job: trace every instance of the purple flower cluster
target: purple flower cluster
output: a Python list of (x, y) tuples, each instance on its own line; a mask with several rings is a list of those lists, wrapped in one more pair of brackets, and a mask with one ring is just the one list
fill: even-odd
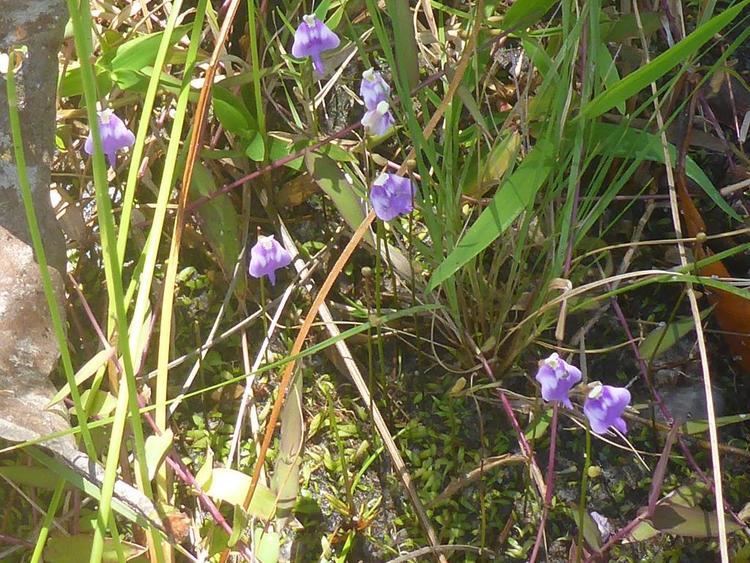
[(292, 49), (292, 56), (299, 58), (310, 57), (312, 61), (314, 70), (317, 76), (323, 76), (325, 69), (322, 58), (323, 52), (337, 48), (340, 43), (339, 37), (323, 22), (313, 14), (303, 16), (302, 21), (295, 33)]
[[(627, 426), (623, 416), (624, 411), (631, 401), (631, 394), (626, 388), (610, 386), (596, 382), (591, 385), (583, 410), (589, 421), (592, 431), (597, 434), (606, 434), (612, 427), (624, 434), (627, 430)], [(562, 360), (556, 352), (539, 362), (539, 367), (535, 378), (541, 384), (542, 396), (545, 401), (559, 401), (568, 408), (572, 408), (569, 396), (570, 389), (581, 380), (582, 376), (580, 369)]]
[[(382, 136), (389, 132), (396, 122), (390, 108), (390, 97), (391, 89), (379, 71), (368, 69), (363, 72), (359, 93), (365, 105), (365, 113), (360, 122), (368, 135)], [(378, 218), (384, 221), (389, 221), (401, 215), (410, 213), (413, 209), (413, 202), (415, 187), (411, 179), (400, 177), (394, 174), (383, 173), (371, 185), (370, 200)], [(294, 35), (294, 41), (291, 52), (297, 58), (311, 57), (316, 75), (323, 75), (324, 69), (321, 53), (338, 47), (340, 43), (339, 37), (319, 19), (312, 14), (304, 16)]]
[(363, 72), (360, 90), (360, 94), (365, 104), (366, 111), (361, 122), (367, 133), (376, 136), (383, 136), (394, 126), (395, 120), (390, 110), (389, 99), (391, 89), (380, 73), (371, 68)]

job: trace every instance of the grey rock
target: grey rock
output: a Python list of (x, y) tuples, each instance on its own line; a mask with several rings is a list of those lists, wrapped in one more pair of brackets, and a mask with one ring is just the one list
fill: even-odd
[[(34, 260), (31, 247), (0, 226), (0, 264), (4, 265), (0, 273), (0, 437), (17, 442), (30, 440), (69, 429), (64, 409), (60, 406), (49, 409), (45, 408), (56, 391), (48, 377), (58, 357), (58, 347), (51, 326), (51, 318), (43, 291), (39, 267)], [(72, 452), (76, 446), (71, 436), (56, 439), (50, 446), (63, 452)], [(59, 299), (63, 296), (63, 286), (60, 274), (52, 268), (48, 268)]]
[[(90, 482), (101, 487), (104, 475), (103, 468), (78, 450), (72, 434), (52, 438), (48, 436), (71, 430), (63, 404), (48, 407), (57, 390), (48, 378), (58, 358), (58, 347), (52, 328), (51, 317), (43, 290), (41, 274), (29, 246), (6, 230), (0, 227), (0, 291), (0, 438), (13, 442), (40, 440), (40, 445), (56, 454), (60, 460)], [(115, 497), (124, 502), (158, 529), (164, 529), (155, 505), (136, 489), (119, 479), (115, 486)], [(60, 304), (64, 296), (62, 279), (58, 271), (49, 266), (49, 272)]]
[[(58, 50), (62, 41), (67, 12), (64, 0), (16, 0), (0, 2), (0, 51), (7, 52), (9, 48), (24, 45), (28, 50), (28, 55), (17, 76), (22, 134), (32, 193), (49, 264), (65, 273), (65, 246), (63, 237), (50, 205), (50, 167), (54, 145), (56, 86), (58, 71)], [(24, 242), (31, 242), (17, 182), (17, 172), (14, 162), (5, 84), (3, 80), (0, 89), (0, 225)]]

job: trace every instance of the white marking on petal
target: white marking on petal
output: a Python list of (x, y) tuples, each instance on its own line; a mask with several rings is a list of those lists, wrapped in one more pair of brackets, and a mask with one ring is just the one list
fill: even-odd
[(99, 119), (101, 122), (101, 124), (105, 125), (109, 124), (113, 114), (113, 110), (109, 109), (106, 109), (100, 112), (99, 113)]
[(315, 15), (313, 14), (307, 14), (309, 15), (304, 15), (302, 19), (303, 19), (304, 23), (308, 25), (308, 27), (312, 28), (315, 27)]
[(602, 395), (603, 391), (603, 385), (598, 382), (594, 382), (592, 387), (588, 394), (588, 398), (594, 399), (598, 399)]

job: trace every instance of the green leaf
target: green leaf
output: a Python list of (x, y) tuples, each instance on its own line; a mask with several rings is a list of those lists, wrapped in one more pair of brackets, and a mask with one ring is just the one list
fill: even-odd
[(543, 78), (547, 78), (547, 74), (551, 71), (555, 71), (555, 67), (554, 62), (540, 43), (536, 40), (526, 36), (522, 41), (524, 51), (529, 57), (534, 66), (539, 72)]
[(503, 183), (491, 202), (452, 251), (434, 272), (427, 287), (428, 292), (432, 290), (452, 275), (491, 244), (508, 228), (524, 209), (532, 203), (537, 192), (546, 179), (553, 167), (554, 146), (548, 141), (544, 139), (537, 142), (536, 146), (531, 150), (511, 176)]
[[(673, 68), (686, 60), (736, 17), (749, 4), (750, 0), (744, 0), (734, 6), (719, 13), (704, 24), (696, 28), (692, 33), (645, 65), (625, 77), (590, 102), (582, 109), (581, 116), (590, 119), (602, 114), (619, 104), (623, 103), (649, 85), (663, 77)], [(517, 2), (510, 8), (509, 13), (516, 6), (527, 2)], [(543, 0), (535, 0), (529, 4), (540, 2)]]
[[(124, 75), (128, 72), (139, 72), (148, 67), (153, 67), (164, 32), (158, 32), (137, 37), (121, 45), (116, 49), (114, 57), (109, 61), (108, 66), (115, 76)], [(192, 25), (176, 26), (171, 38), (173, 44), (186, 34)]]
[(261, 528), (254, 529), (254, 542), (253, 544), (255, 557), (262, 563), (275, 563), (279, 560), (281, 537), (279, 533)]
[(583, 530), (583, 535), (584, 539), (590, 547), (597, 550), (601, 548), (602, 546), (601, 534), (597, 525), (587, 510), (583, 510), (583, 522), (579, 522), (581, 513), (579, 507), (575, 504), (571, 502), (571, 515), (577, 526)]
[(514, 2), (505, 13), (502, 22), (502, 26), (504, 30), (509, 31), (522, 30), (538, 22), (556, 2), (556, 0), (524, 0)]
[(249, 136), (249, 139), (245, 147), (245, 154), (252, 160), (256, 162), (261, 162), (265, 157), (265, 144), (262, 135), (257, 131), (252, 131)]
[(205, 489), (209, 487), (212, 479), (213, 471), (213, 462), (214, 458), (213, 451), (209, 448), (208, 448), (205, 461), (204, 462), (196, 474), (195, 479), (196, 485), (202, 489)]
[[(521, 135), (516, 131), (510, 131), (496, 142), (483, 163), (479, 178), (476, 173), (471, 174), (463, 186), (463, 193), (475, 198), (481, 198), (490, 188), (501, 180), (516, 161), (521, 145)], [(475, 166), (471, 168), (476, 170)]]
[[(239, 471), (225, 468), (214, 468), (210, 485), (206, 492), (210, 498), (227, 502), (235, 506), (242, 506), (252, 481), (251, 477)], [(267, 487), (259, 483), (255, 491), (247, 512), (266, 521), (275, 514), (276, 498), (272, 491)]]
[[(356, 230), (364, 219), (365, 215), (358, 196), (352, 183), (348, 181), (346, 176), (333, 159), (320, 153), (311, 151), (305, 155), (304, 159), (308, 171), (322, 189), (331, 199), (344, 220), (351, 229)], [(370, 233), (366, 233), (364, 238), (368, 243), (375, 245)]]
[(302, 373), (299, 369), (294, 377), (294, 382), (289, 391), (280, 416), (281, 429), (278, 456), (275, 463), (271, 486), (278, 500), (277, 505), (277, 514), (282, 517), (291, 512), (296, 502), (299, 490), (299, 470), (302, 459), (301, 453), (304, 442), (304, 424), (302, 410)]
[[(656, 506), (651, 522), (656, 530), (681, 536), (700, 538), (718, 537), (718, 520), (717, 513), (707, 511), (694, 507), (688, 507), (670, 503), (664, 503)], [(725, 523), (727, 532), (731, 533), (742, 529), (739, 525), (732, 521), (726, 520)]]
[(642, 11), (640, 13), (641, 26), (639, 26), (635, 13), (623, 14), (617, 14), (615, 20), (602, 20), (601, 25), (602, 40), (606, 43), (621, 43), (626, 40), (639, 38), (640, 34), (639, 27), (643, 28), (643, 33), (647, 38), (661, 27), (661, 21), (660, 14), (656, 12)]
[(701, 503), (709, 491), (707, 485), (700, 481), (695, 481), (679, 487), (670, 493), (667, 498), (669, 503), (689, 507), (694, 507)]
[(528, 427), (525, 432), (525, 436), (527, 440), (538, 440), (546, 434), (551, 420), (551, 409), (546, 409), (541, 415), (534, 419), (534, 420)]
[[(600, 79), (607, 89), (611, 88), (619, 82), (620, 78), (614, 61), (606, 45), (602, 45), (597, 51), (597, 59), (596, 68)], [(615, 105), (620, 114), (625, 115), (626, 111), (626, 106), (624, 100)]]
[[(694, 328), (694, 322), (692, 317), (686, 317), (664, 325), (659, 326), (650, 332), (642, 342), (639, 347), (639, 356), (649, 362), (655, 359), (675, 345), (681, 338)], [(701, 311), (701, 319), (703, 319), (710, 313), (711, 308)]]
[(394, 51), (397, 71), (399, 78), (409, 91), (413, 90), (419, 83), (419, 74), (418, 51), (413, 23), (408, 0), (387, 0), (386, 4), (392, 25), (394, 43)]
[[(213, 251), (225, 275), (230, 277), (240, 253), (240, 229), (238, 215), (229, 197), (222, 196), (211, 200), (200, 206), (197, 212), (201, 222), (201, 229)], [(199, 163), (196, 163), (191, 183), (190, 194), (192, 199), (211, 194), (216, 191), (215, 180), (206, 167)]]
[[(75, 382), (79, 386), (89, 378), (91, 377), (110, 360), (117, 348), (111, 347), (100, 351), (87, 361), (75, 375)], [(66, 383), (55, 395), (50, 401), (47, 408), (51, 407), (62, 400), (70, 394), (70, 386)]]
[(257, 125), (255, 121), (241, 99), (233, 94), (228, 90), (217, 85), (213, 90), (212, 102), (214, 113), (224, 129), (231, 133), (236, 133), (257, 131)]
[(48, 469), (40, 467), (21, 465), (5, 466), (0, 467), (0, 476), (4, 477), (18, 485), (29, 486), (52, 490), (56, 487), (60, 476)]
[[(735, 415), (720, 417), (716, 419), (716, 423), (717, 427), (727, 426), (732, 424), (745, 423), (750, 420), (750, 414), (745, 413)], [(685, 423), (686, 432), (691, 435), (706, 432), (710, 426), (707, 420), (692, 420)]]
[(172, 444), (173, 438), (173, 431), (169, 428), (160, 435), (152, 435), (147, 438), (145, 442), (145, 449), (147, 470), (149, 480), (153, 480), (167, 453)]
[[(273, 134), (269, 134), (269, 159), (273, 162), (288, 156), (298, 150), (293, 142), (290, 140), (278, 137)], [(304, 158), (301, 156), (283, 165), (286, 167), (297, 171), (301, 170), (304, 164)]]
[[(77, 63), (70, 66), (66, 71), (59, 84), (58, 94), (61, 98), (79, 96), (83, 96), (83, 87), (80, 67)], [(112, 79), (109, 71), (96, 64), (95, 68), (97, 88), (99, 92), (109, 92), (112, 88)]]
[[(647, 160), (664, 163), (664, 153), (660, 136), (656, 134), (622, 125), (605, 123), (594, 123), (592, 126), (590, 143), (598, 145), (597, 149), (603, 154), (622, 158)], [(686, 161), (686, 175), (694, 180), (714, 203), (728, 215), (737, 220), (741, 219), (727, 203), (708, 177), (689, 155)], [(676, 160), (676, 150), (672, 144), (668, 144), (668, 148), (672, 162)]]
[[(48, 563), (79, 563), (89, 560), (93, 539), (93, 534), (77, 534), (79, 535), (49, 537), (44, 553), (44, 560)], [(127, 561), (145, 553), (146, 548), (136, 544), (120, 540), (120, 545)], [(105, 538), (103, 554), (101, 561), (105, 563), (117, 563), (118, 559), (114, 540), (110, 538)]]

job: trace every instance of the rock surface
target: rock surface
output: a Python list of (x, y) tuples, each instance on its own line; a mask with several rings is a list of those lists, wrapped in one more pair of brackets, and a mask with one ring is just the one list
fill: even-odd
[[(26, 441), (69, 429), (64, 409), (61, 405), (49, 409), (45, 407), (57, 391), (48, 378), (58, 357), (58, 349), (51, 322), (51, 318), (43, 291), (39, 267), (34, 260), (31, 247), (0, 226), (0, 264), (4, 264), (0, 272), (0, 437), (13, 441)], [(62, 453), (75, 451), (75, 444), (71, 436), (56, 439), (54, 444), (47, 444), (50, 448)], [(50, 266), (49, 271), (59, 299), (63, 296), (63, 284), (59, 273)]]
[[(0, 51), (5, 52), (12, 47), (24, 45), (28, 50), (28, 55), (17, 77), (24, 149), (37, 214), (49, 264), (65, 273), (65, 242), (50, 205), (50, 167), (54, 145), (56, 101), (56, 85), (58, 73), (58, 51), (62, 41), (67, 14), (65, 0), (14, 0), (0, 3)], [(30, 243), (24, 210), (17, 184), (17, 171), (14, 163), (4, 80), (0, 89), (0, 225), (23, 241)]]

